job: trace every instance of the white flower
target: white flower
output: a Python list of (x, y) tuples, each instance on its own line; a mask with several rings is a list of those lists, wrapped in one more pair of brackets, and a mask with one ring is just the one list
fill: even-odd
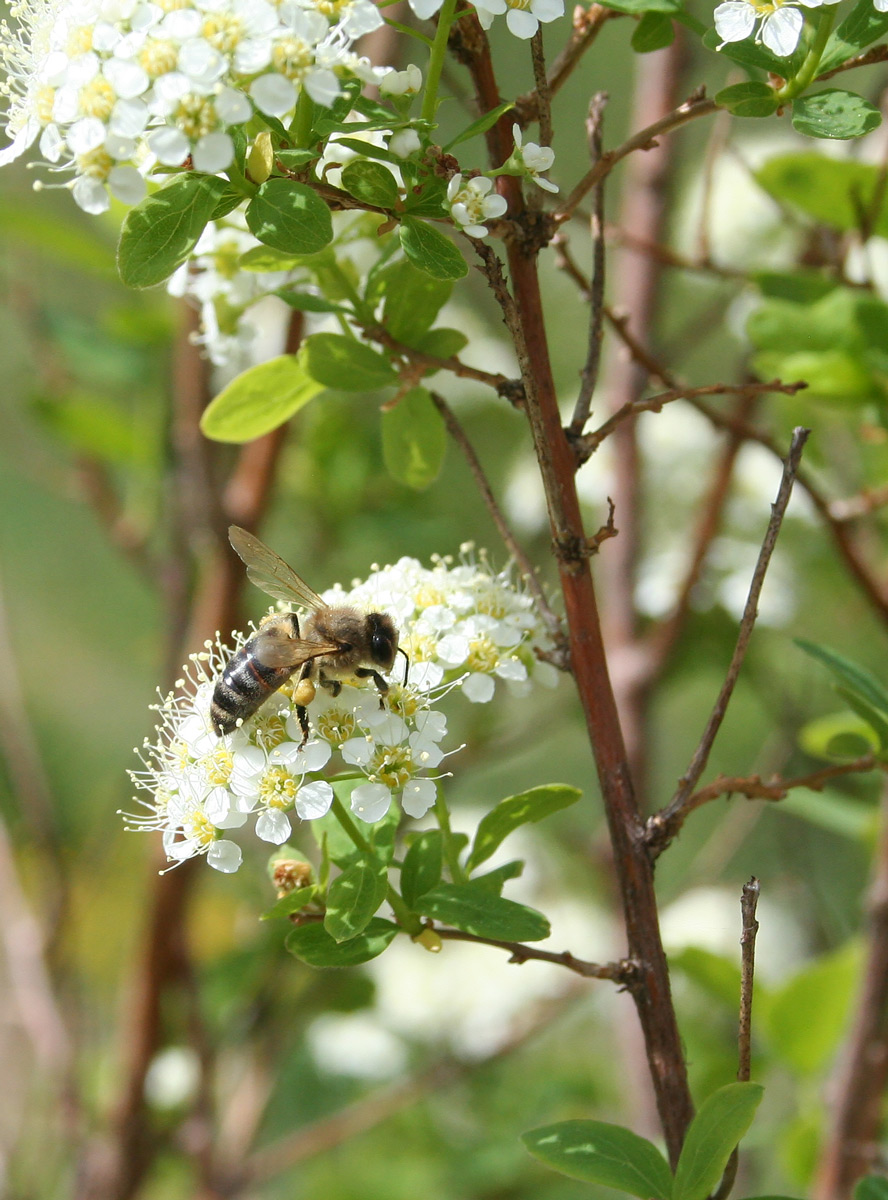
[(491, 27), (494, 17), (506, 13), (506, 23), (509, 30), (513, 35), (523, 40), (533, 37), (539, 29), (540, 23), (548, 23), (564, 15), (564, 0), (476, 0), (476, 8), (479, 21), (485, 30)]
[(406, 158), (415, 153), (421, 148), (421, 141), (416, 131), (409, 128), (396, 131), (389, 140), (388, 149), (399, 157)]
[(490, 179), (483, 177), (469, 179), (464, 185), (462, 174), (455, 174), (448, 183), (447, 198), (453, 219), (468, 236), (479, 238), (486, 236), (488, 231), (483, 221), (500, 217), (506, 212), (508, 206), (505, 198), (496, 193), (491, 194), (493, 183)]
[(804, 24), (804, 16), (796, 6), (799, 2), (810, 8), (819, 7), (823, 0), (726, 0), (715, 9), (714, 16), (716, 31), (722, 39), (719, 49), (726, 43), (746, 39), (755, 29), (757, 22), (762, 21), (754, 40), (763, 44), (779, 57), (788, 57), (796, 50)]
[(380, 94), (396, 96), (417, 94), (421, 90), (422, 84), (422, 73), (419, 67), (411, 63), (404, 71), (390, 70), (382, 77), (379, 86)]
[(545, 190), (555, 193), (559, 192), (559, 186), (550, 181), (541, 177), (542, 173), (548, 171), (554, 163), (555, 154), (551, 147), (543, 147), (533, 142), (522, 143), (522, 133), (518, 124), (514, 124), (512, 128), (515, 147), (515, 157), (519, 159), (529, 175), (538, 185)]

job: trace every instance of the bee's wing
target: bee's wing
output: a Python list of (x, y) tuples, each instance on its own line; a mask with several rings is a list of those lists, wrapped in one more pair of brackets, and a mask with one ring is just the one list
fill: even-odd
[(296, 668), (311, 659), (340, 651), (341, 647), (334, 643), (321, 643), (298, 638), (281, 638), (268, 634), (264, 634), (261, 630), (252, 640), (252, 652), (263, 666), (275, 669), (286, 668)]
[(311, 609), (318, 609), (327, 607), (324, 601), (273, 551), (260, 540), (242, 528), (232, 524), (229, 529), (229, 539), (234, 549), (246, 565), (248, 579), (272, 597), (290, 603), (295, 603)]

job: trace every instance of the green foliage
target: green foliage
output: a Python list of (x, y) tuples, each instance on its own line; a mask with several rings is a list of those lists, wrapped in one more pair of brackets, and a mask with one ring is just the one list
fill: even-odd
[(729, 1158), (751, 1124), (764, 1090), (760, 1085), (746, 1082), (728, 1084), (713, 1093), (702, 1103), (689, 1128), (676, 1169), (672, 1200), (704, 1200), (715, 1189), (723, 1174)]
[(400, 243), (407, 257), (416, 267), (437, 279), (450, 281), (460, 279), (468, 273), (468, 267), (458, 249), (450, 239), (431, 224), (411, 217), (405, 217), (399, 227)]
[(444, 150), (449, 151), (458, 145), (484, 133), (495, 125), (500, 117), (514, 108), (514, 102), (508, 101), (500, 104), (470, 124), (444, 146)]
[(773, 1054), (802, 1075), (812, 1075), (827, 1065), (835, 1052), (845, 1029), (848, 1013), (859, 975), (860, 947), (851, 943), (833, 954), (824, 955), (798, 972), (785, 984), (773, 993), (761, 1010)]
[(755, 174), (758, 183), (779, 202), (789, 204), (827, 226), (845, 231), (861, 228), (862, 214), (866, 214), (874, 232), (888, 237), (888, 212), (881, 186), (881, 176), (879, 167), (851, 159), (835, 159), (813, 152), (798, 152), (772, 157)]
[(313, 188), (282, 178), (271, 178), (262, 184), (247, 206), (246, 219), (250, 231), (263, 243), (278, 250), (298, 255), (309, 255), (324, 249), (333, 239), (332, 221), (329, 208)]
[(270, 908), (261, 914), (261, 920), (267, 920), (288, 917), (293, 913), (300, 911), (319, 898), (320, 890), (315, 884), (307, 887), (296, 889), (283, 896)]
[(380, 163), (363, 160), (356, 160), (346, 165), (342, 171), (342, 185), (345, 190), (363, 203), (383, 209), (393, 209), (398, 201), (398, 188), (392, 172)]
[(542, 940), (551, 933), (548, 920), (538, 911), (495, 894), (487, 887), (474, 880), (460, 884), (440, 884), (414, 901), (414, 907), (417, 912), (474, 935), (497, 940), (522, 942)]
[(853, 1200), (888, 1200), (888, 1179), (884, 1176), (867, 1176), (858, 1182), (854, 1191)]
[(409, 261), (403, 260), (384, 268), (375, 278), (376, 287), (384, 297), (383, 324), (393, 338), (409, 346), (419, 348), (441, 309), (452, 293), (452, 282), (437, 279), (413, 266)]
[(387, 884), (386, 863), (371, 859), (363, 859), (348, 867), (331, 883), (327, 895), (324, 928), (337, 943), (346, 942), (354, 938), (366, 928), (385, 897)]
[(800, 48), (787, 58), (778, 57), (760, 42), (749, 39), (722, 44), (722, 40), (715, 29), (711, 29), (702, 36), (703, 45), (708, 49), (715, 52), (745, 68), (755, 77), (761, 72), (782, 79), (795, 74), (801, 66), (804, 58), (804, 53)]
[(546, 817), (577, 802), (582, 794), (580, 790), (566, 785), (552, 784), (533, 788), (502, 800), (481, 819), (466, 866), (470, 872), (491, 856), (507, 836), (522, 825), (541, 821)]
[(774, 89), (762, 81), (752, 80), (725, 87), (715, 95), (715, 103), (724, 108), (736, 116), (761, 118), (773, 115), (779, 105)]
[(353, 337), (331, 333), (318, 333), (306, 338), (299, 352), (299, 359), (307, 375), (320, 385), (345, 391), (371, 391), (397, 383), (397, 374), (385, 356)]
[(382, 438), (383, 458), (387, 469), (392, 478), (412, 489), (422, 490), (430, 486), (438, 476), (445, 456), (447, 441), (443, 418), (431, 401), (430, 395), (426, 389), (417, 386), (401, 396), (395, 405), (385, 410), (382, 419)]
[(675, 36), (675, 29), (671, 16), (664, 12), (648, 11), (643, 13), (632, 35), (631, 42), (632, 48), (638, 53), (648, 53), (670, 46)]
[(401, 871), (400, 882), (402, 894), (409, 907), (414, 908), (418, 899), (436, 886), (441, 879), (443, 866), (443, 853), (442, 834), (440, 830), (429, 830), (415, 836), (405, 856)]
[(869, 0), (858, 0), (852, 11), (839, 25), (829, 38), (818, 68), (819, 74), (823, 74), (864, 50), (868, 46), (888, 33), (888, 13), (878, 11)]
[(837, 682), (836, 690), (858, 717), (869, 725), (876, 736), (881, 751), (888, 749), (888, 692), (871, 672), (842, 655), (825, 647), (797, 638), (795, 643), (807, 653), (824, 664)]
[(176, 176), (170, 182), (129, 210), (123, 221), (117, 254), (118, 271), (123, 282), (132, 288), (145, 288), (163, 282), (188, 258), (227, 190), (227, 180), (192, 172)]
[(807, 94), (793, 102), (792, 123), (797, 132), (819, 138), (846, 140), (862, 136), (878, 127), (882, 120), (880, 111), (857, 94), (839, 89), (831, 88), (820, 92)]
[(286, 939), (286, 949), (300, 960), (313, 967), (341, 967), (354, 966), (371, 960), (383, 952), (400, 931), (397, 925), (385, 919), (373, 917), (359, 934), (339, 944), (320, 923), (304, 924), (293, 929)]
[(553, 1169), (575, 1178), (613, 1188), (647, 1200), (670, 1200), (672, 1192), (672, 1177), (668, 1164), (661, 1153), (647, 1140), (620, 1126), (591, 1120), (570, 1120), (532, 1130), (521, 1137), (529, 1152)]
[(254, 366), (238, 376), (213, 399), (201, 418), (201, 428), (204, 435), (216, 441), (240, 443), (254, 439), (281, 425), (323, 389), (323, 385), (317, 382), (304, 370), (300, 359), (291, 355), (282, 355)]

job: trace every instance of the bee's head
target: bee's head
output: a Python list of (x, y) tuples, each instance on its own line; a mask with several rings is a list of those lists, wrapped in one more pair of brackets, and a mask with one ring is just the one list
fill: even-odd
[(370, 646), (372, 659), (378, 666), (387, 671), (392, 668), (398, 647), (398, 632), (391, 617), (387, 614), (374, 612), (369, 614), (367, 618), (370, 636)]

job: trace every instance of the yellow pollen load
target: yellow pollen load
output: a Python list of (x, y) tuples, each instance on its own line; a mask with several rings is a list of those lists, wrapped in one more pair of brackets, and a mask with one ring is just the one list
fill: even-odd
[(93, 117), (105, 121), (109, 118), (116, 102), (117, 97), (110, 83), (101, 76), (97, 76), (81, 88), (79, 95), (79, 105), (81, 113), (87, 117)]
[(178, 60), (178, 49), (174, 42), (165, 39), (151, 38), (146, 41), (138, 56), (138, 63), (150, 78), (155, 79), (174, 70)]
[(283, 75), (291, 80), (300, 78), (313, 63), (313, 55), (310, 47), (301, 39), (294, 37), (282, 39), (276, 43), (272, 55), (272, 61), (275, 68)]
[(487, 636), (481, 636), (471, 641), (468, 655), (465, 666), (471, 671), (483, 673), (493, 673), (500, 660), (500, 651)]
[(242, 21), (236, 15), (225, 13), (214, 13), (206, 18), (203, 24), (202, 31), (204, 38), (219, 51), (223, 53), (230, 53), (236, 49), (243, 37), (243, 28)]
[(91, 26), (81, 26), (72, 30), (68, 37), (66, 49), (69, 58), (75, 58), (93, 49), (93, 30)]
[(189, 94), (182, 98), (175, 111), (174, 120), (177, 127), (191, 140), (195, 140), (215, 130), (219, 121), (211, 98)]
[(318, 715), (315, 719), (315, 723), (318, 733), (326, 740), (334, 744), (340, 744), (354, 736), (357, 730), (357, 724), (354, 714), (343, 709), (331, 707)]
[(186, 832), (203, 846), (207, 846), (216, 840), (216, 829), (205, 815), (194, 811), (190, 816), (187, 822), (187, 828)]
[(48, 85), (43, 85), (36, 89), (33, 99), (36, 113), (41, 125), (47, 125), (51, 123), (55, 96), (55, 89)]
[(408, 747), (401, 746), (389, 747), (379, 746), (375, 750), (369, 765), (370, 778), (380, 782), (391, 789), (406, 785), (416, 772), (416, 767)]
[(284, 810), (291, 808), (295, 800), (299, 782), (285, 767), (273, 767), (266, 770), (263, 775), (260, 783), (259, 792), (260, 800), (269, 807)]

